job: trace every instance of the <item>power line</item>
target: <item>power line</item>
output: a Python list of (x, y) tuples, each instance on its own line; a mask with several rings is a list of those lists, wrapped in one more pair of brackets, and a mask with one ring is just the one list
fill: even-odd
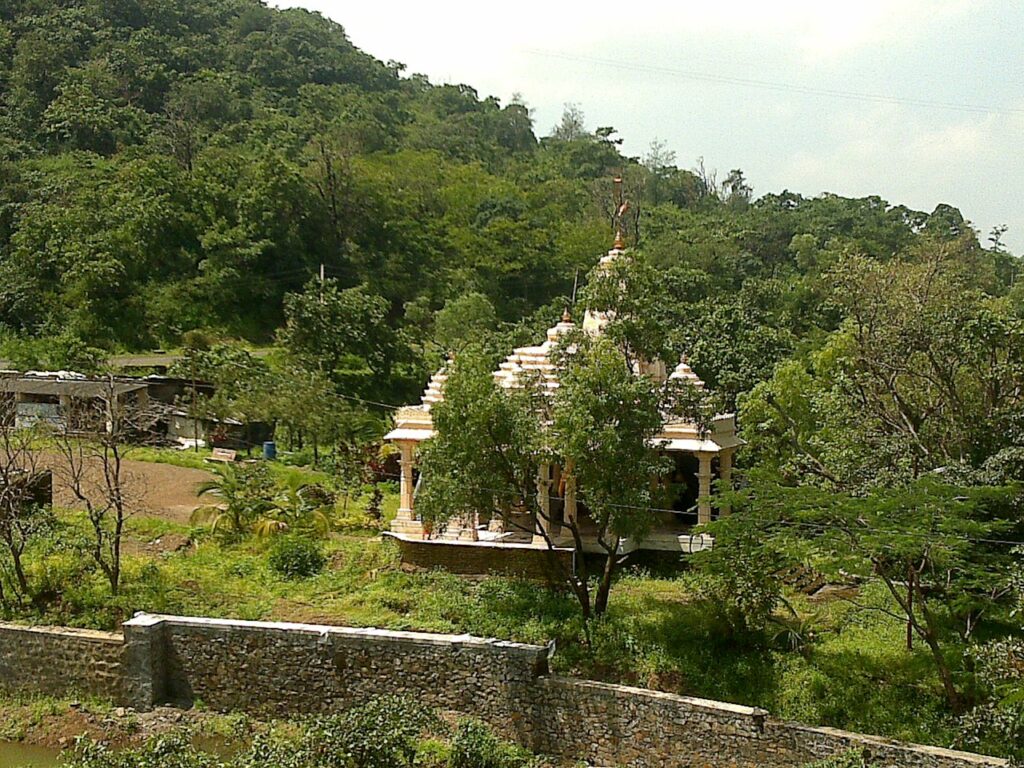
[(531, 48), (526, 48), (527, 53), (558, 59), (668, 76), (695, 81), (754, 88), (805, 95), (824, 96), (866, 102), (951, 110), (979, 114), (1024, 115), (1024, 109), (946, 102), (920, 98), (892, 96), (886, 94), (807, 86), (784, 82), (732, 76), (702, 71), (686, 70), (619, 60), (609, 59)]

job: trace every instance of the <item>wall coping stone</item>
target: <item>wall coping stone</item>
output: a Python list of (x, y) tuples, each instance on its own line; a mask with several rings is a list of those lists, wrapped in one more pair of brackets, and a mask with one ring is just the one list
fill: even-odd
[(952, 759), (989, 768), (994, 765), (1010, 766), (1009, 760), (986, 755), (913, 742), (906, 742), (874, 735), (853, 732), (826, 726), (813, 726), (793, 721), (773, 720), (773, 725), (779, 726), (790, 732), (800, 732), (813, 735), (817, 734), (847, 741), (858, 746), (875, 746), (887, 749), (903, 750), (919, 754), (925, 754), (940, 758)]
[(649, 689), (568, 677), (553, 676), (546, 679), (553, 683), (567, 685), (617, 698), (634, 698), (638, 697), (684, 705), (713, 712), (725, 712), (732, 715), (749, 717), (753, 719), (759, 719), (769, 716), (768, 711), (760, 708), (720, 701), (687, 696)]
[(115, 644), (123, 644), (123, 635), (118, 633), (51, 625), (25, 625), (6, 622), (0, 622), (0, 631), (10, 631), (25, 632), (50, 636), (56, 635), (100, 643)]
[(124, 624), (129, 627), (149, 627), (161, 624), (241, 631), (252, 630), (311, 635), (318, 635), (324, 638), (335, 636), (349, 639), (371, 641), (382, 640), (399, 641), (415, 645), (440, 646), (448, 647), (457, 646), (484, 649), (500, 649), (532, 656), (550, 656), (553, 650), (554, 643), (544, 646), (521, 643), (493, 638), (483, 638), (468, 634), (448, 634), (310, 624), (290, 622), (271, 622), (176, 616), (140, 613)]

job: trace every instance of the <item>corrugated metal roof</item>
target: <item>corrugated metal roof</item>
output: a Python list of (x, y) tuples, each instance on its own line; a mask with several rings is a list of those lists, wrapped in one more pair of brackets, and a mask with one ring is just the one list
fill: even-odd
[(72, 380), (21, 378), (17, 379), (0, 379), (0, 392), (49, 396), (67, 396), (83, 398), (99, 398), (108, 396), (112, 393), (117, 396), (146, 389), (146, 383)]

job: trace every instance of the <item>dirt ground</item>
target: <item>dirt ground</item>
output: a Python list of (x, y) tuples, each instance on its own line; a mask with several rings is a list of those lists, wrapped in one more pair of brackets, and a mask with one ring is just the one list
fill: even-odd
[[(138, 513), (167, 520), (171, 522), (187, 524), (193, 511), (203, 503), (196, 495), (196, 486), (214, 476), (210, 472), (167, 464), (127, 460), (124, 467), (127, 488)], [(72, 508), (80, 506), (68, 487), (66, 473), (62, 471), (60, 459), (56, 455), (45, 454), (40, 457), (41, 467), (53, 470), (54, 494), (54, 505)], [(91, 468), (90, 481), (95, 483), (102, 477), (98, 466)]]

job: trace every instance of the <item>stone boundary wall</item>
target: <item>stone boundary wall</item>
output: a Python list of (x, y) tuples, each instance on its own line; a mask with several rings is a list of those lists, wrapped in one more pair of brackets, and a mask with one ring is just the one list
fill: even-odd
[(59, 696), (74, 695), (93, 695), (117, 701), (124, 699), (122, 660), (123, 638), (120, 634), (55, 627), (28, 627), (0, 622), (0, 690), (10, 693), (40, 693)]
[(1005, 760), (946, 749), (904, 743), (828, 728), (817, 728), (775, 719), (762, 709), (630, 687), (568, 678), (547, 677), (537, 680), (534, 699), (535, 740), (530, 746), (537, 751), (571, 758), (583, 756), (594, 764), (649, 768), (790, 768), (853, 750), (865, 755), (870, 763), (885, 768), (990, 768), (1009, 765)]
[(158, 699), (186, 704), (199, 700), (211, 708), (282, 716), (342, 710), (384, 693), (405, 694), (441, 710), (475, 714), (490, 722), (504, 722), (525, 733), (530, 731), (529, 710), (521, 705), (529, 699), (534, 681), (547, 672), (549, 648), (461, 635), (447, 635), (283, 623), (267, 623), (153, 616), (161, 620), (146, 627), (156, 642), (163, 642), (164, 654), (154, 686)]
[(143, 710), (164, 703), (187, 705), (200, 701), (212, 709), (281, 716), (340, 711), (383, 693), (406, 694), (437, 709), (481, 718), (503, 735), (535, 750), (571, 759), (632, 768), (789, 768), (855, 748), (884, 768), (1003, 768), (1005, 760), (781, 721), (756, 708), (641, 689), (548, 675), (549, 648), (474, 637), (298, 624), (233, 621), (142, 614), (125, 623), (122, 635), (43, 627), (34, 628), (0, 624), (0, 689), (61, 695), (92, 693)]

